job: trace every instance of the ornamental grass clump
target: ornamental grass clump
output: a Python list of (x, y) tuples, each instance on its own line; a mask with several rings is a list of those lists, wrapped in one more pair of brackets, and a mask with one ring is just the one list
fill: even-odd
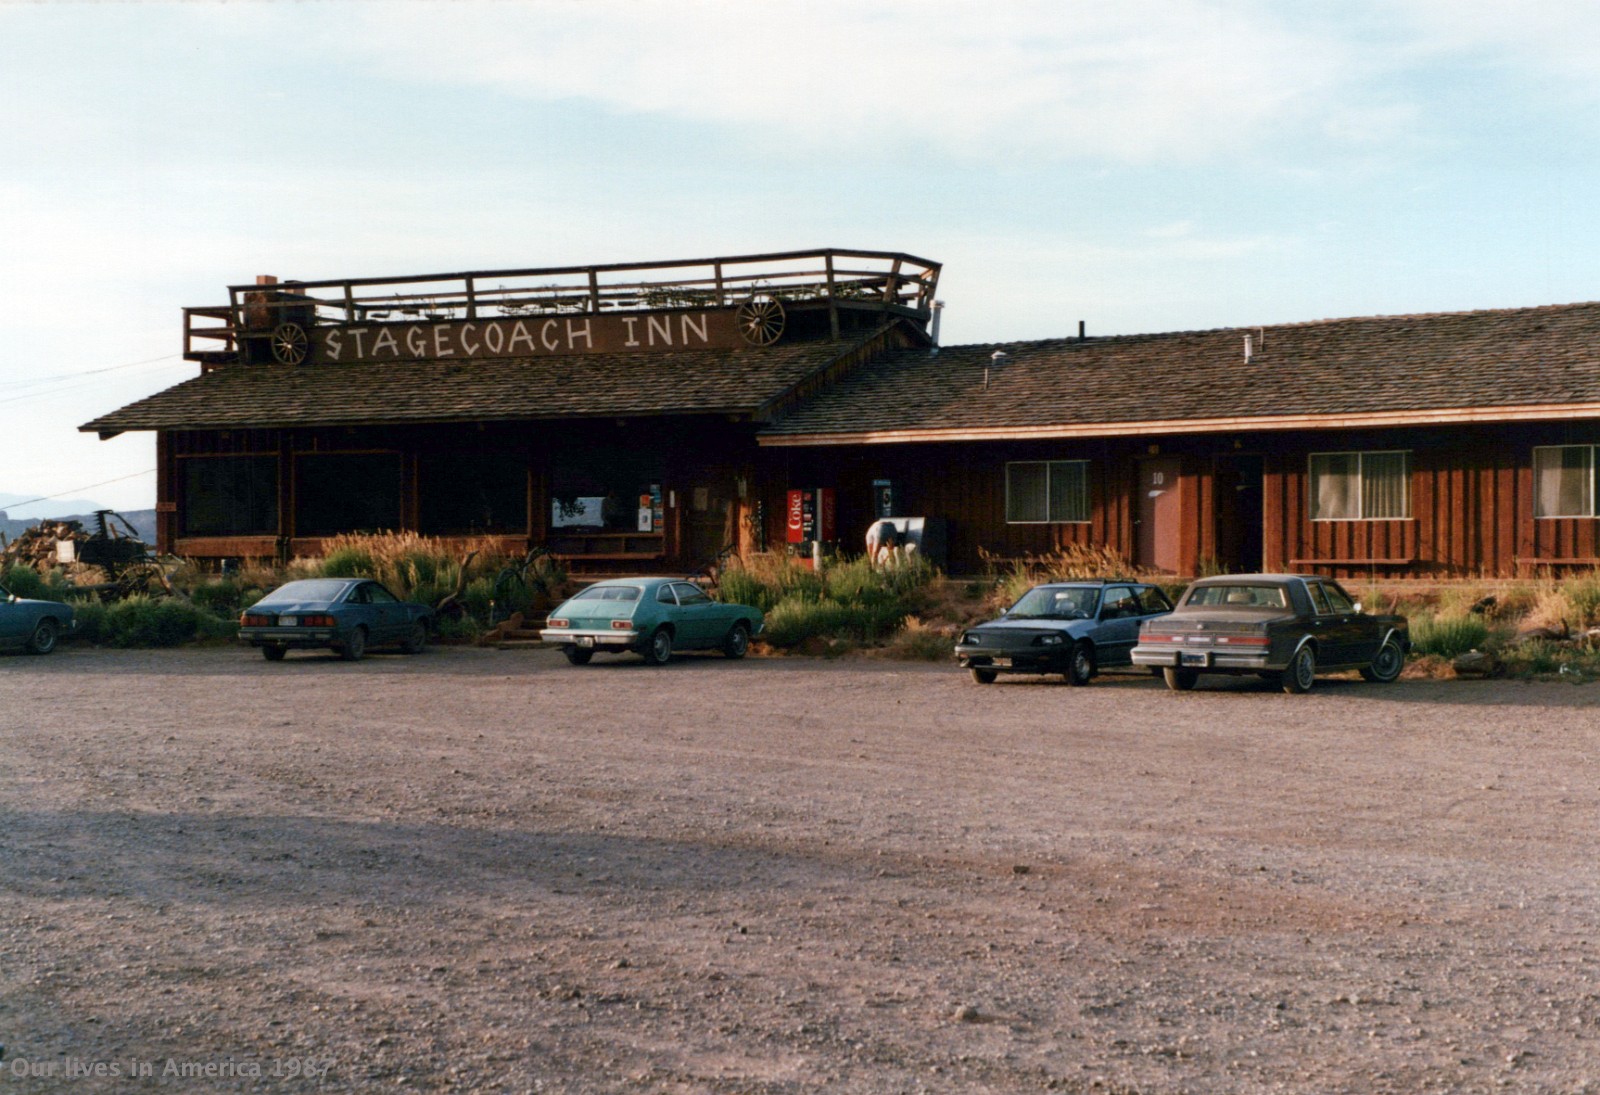
[(1471, 650), (1485, 648), (1491, 632), (1482, 616), (1465, 613), (1422, 615), (1410, 621), (1410, 634), (1413, 653), (1420, 655), (1434, 655), (1449, 659), (1454, 658)]

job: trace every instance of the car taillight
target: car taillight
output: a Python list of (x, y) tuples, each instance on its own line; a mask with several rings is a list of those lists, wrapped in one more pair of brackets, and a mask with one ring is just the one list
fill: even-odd
[(553, 628), (567, 628), (571, 625), (568, 620), (563, 618), (552, 618), (547, 621), (547, 626)]
[(623, 619), (615, 619), (611, 621), (611, 628), (619, 630), (626, 630), (631, 629), (632, 625), (631, 620)]
[(336, 626), (335, 618), (330, 615), (306, 615), (299, 618), (299, 626), (318, 627), (332, 627)]
[(272, 622), (272, 617), (260, 614), (246, 613), (241, 618), (241, 626), (250, 627), (256, 627), (271, 626)]
[(1181, 635), (1161, 634), (1152, 633), (1145, 636), (1145, 641), (1160, 643), (1181, 643), (1185, 641), (1185, 637)]
[(1220, 636), (1216, 639), (1219, 644), (1256, 646), (1265, 647), (1271, 644), (1267, 636)]

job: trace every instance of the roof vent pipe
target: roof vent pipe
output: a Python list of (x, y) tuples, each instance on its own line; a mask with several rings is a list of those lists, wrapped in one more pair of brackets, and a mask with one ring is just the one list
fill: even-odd
[(1243, 355), (1244, 361), (1247, 365), (1251, 360), (1253, 355), (1252, 342), (1252, 335), (1246, 334), (1243, 341)]
[(1078, 337), (1080, 341), (1086, 340), (1086, 325), (1084, 320), (1080, 319), (1078, 326)]
[(990, 364), (985, 366), (984, 383), (984, 389), (987, 390), (989, 386), (991, 370), (997, 369), (1004, 364), (1007, 354), (1002, 350), (997, 350), (991, 355)]
[(930, 336), (933, 351), (937, 352), (939, 345), (940, 321), (945, 302), (935, 300), (932, 305), (932, 316)]

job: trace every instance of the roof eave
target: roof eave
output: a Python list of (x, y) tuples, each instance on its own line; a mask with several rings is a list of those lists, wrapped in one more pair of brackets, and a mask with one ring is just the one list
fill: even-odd
[(1600, 402), (1520, 405), (1511, 407), (1472, 407), (1356, 413), (1241, 416), (1195, 419), (1128, 420), (1118, 422), (999, 427), (914, 428), (757, 435), (761, 447), (785, 447), (976, 441), (1064, 440), (1068, 439), (1136, 435), (1422, 426), (1587, 419), (1600, 418)]

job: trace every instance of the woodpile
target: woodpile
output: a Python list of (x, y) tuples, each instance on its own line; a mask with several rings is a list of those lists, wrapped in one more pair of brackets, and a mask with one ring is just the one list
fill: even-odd
[(77, 545), (89, 540), (90, 536), (79, 521), (60, 521), (46, 519), (20, 533), (8, 544), (0, 555), (0, 566), (7, 568), (18, 564), (30, 566), (42, 574), (58, 565), (58, 541), (72, 541)]

